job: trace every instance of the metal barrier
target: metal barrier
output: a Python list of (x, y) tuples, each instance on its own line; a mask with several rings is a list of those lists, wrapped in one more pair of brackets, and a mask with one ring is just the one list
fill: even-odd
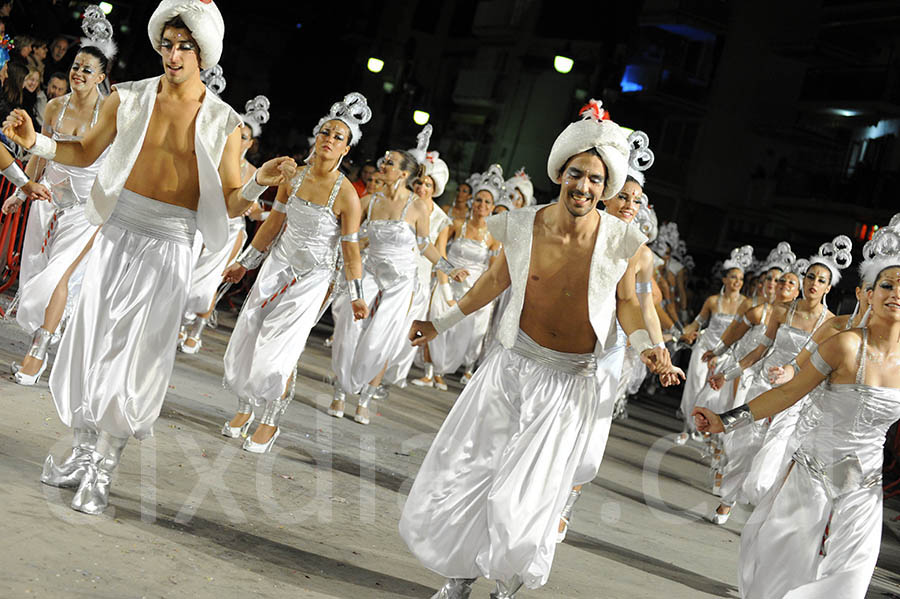
[[(0, 293), (11, 287), (16, 282), (21, 261), (21, 253), (27, 219), (31, 204), (30, 200), (24, 203), (21, 208), (14, 213), (0, 216)], [(0, 176), (0, 205), (11, 195), (15, 188), (8, 180)], [(6, 316), (4, 310), (0, 306), (0, 317)]]

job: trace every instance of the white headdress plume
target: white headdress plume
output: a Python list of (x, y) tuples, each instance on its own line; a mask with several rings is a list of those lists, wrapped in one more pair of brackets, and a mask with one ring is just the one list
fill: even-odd
[(81, 46), (82, 48), (91, 46), (97, 48), (106, 58), (111, 63), (117, 52), (117, 47), (113, 37), (114, 32), (113, 27), (99, 6), (94, 5), (86, 8), (83, 15), (82, 30), (86, 37), (81, 38)]
[(788, 242), (784, 241), (778, 243), (776, 247), (769, 253), (762, 266), (763, 273), (775, 268), (787, 273), (792, 263), (797, 260), (796, 256)]
[(868, 242), (864, 246), (862, 251), (863, 260), (860, 266), (860, 275), (866, 285), (874, 285), (878, 275), (885, 269), (894, 266), (900, 266), (900, 212), (891, 219), (888, 226), (879, 228)]
[(724, 261), (723, 266), (726, 273), (729, 270), (737, 268), (744, 272), (749, 268), (753, 260), (753, 250), (752, 246), (747, 245), (733, 249), (731, 253), (730, 258)]
[(351, 92), (345, 96), (343, 100), (332, 105), (329, 113), (320, 119), (313, 132), (314, 137), (326, 122), (332, 120), (338, 120), (344, 123), (350, 130), (351, 134), (350, 145), (353, 146), (357, 144), (362, 136), (361, 125), (369, 122), (372, 117), (372, 112), (365, 97), (361, 93)]
[(657, 216), (654, 209), (646, 203), (642, 203), (633, 222), (646, 237), (651, 244), (656, 240), (659, 230)]
[(580, 153), (594, 149), (599, 153), (606, 168), (607, 174), (602, 200), (610, 199), (620, 191), (625, 183), (628, 167), (629, 148), (627, 139), (621, 127), (608, 119), (608, 114), (603, 109), (600, 101), (592, 99), (580, 112), (582, 119), (568, 125), (556, 139), (551, 149), (547, 165), (547, 174), (554, 183), (558, 182), (561, 170), (570, 158)]
[(630, 152), (628, 162), (628, 175), (636, 180), (641, 187), (644, 187), (645, 183), (644, 171), (648, 170), (654, 163), (655, 157), (649, 146), (649, 136), (643, 131), (635, 130), (628, 136), (627, 140)]
[(226, 89), (226, 82), (221, 65), (217, 64), (211, 68), (201, 71), (200, 75), (201, 79), (209, 90), (219, 96)]
[(656, 240), (651, 249), (660, 256), (664, 257), (669, 250), (674, 254), (678, 248), (680, 239), (677, 224), (673, 222), (668, 222), (658, 227), (658, 234)]
[(245, 103), (245, 112), (240, 115), (244, 123), (251, 128), (254, 139), (260, 136), (262, 131), (262, 125), (268, 122), (270, 117), (269, 111), (270, 103), (267, 96), (259, 95)]
[(848, 236), (843, 235), (839, 235), (830, 242), (821, 245), (817, 254), (809, 259), (810, 266), (818, 264), (822, 265), (828, 268), (831, 274), (831, 285), (835, 285), (839, 283), (841, 274), (840, 271), (845, 269), (852, 264), (852, 243)]
[(433, 128), (431, 124), (426, 124), (417, 135), (417, 147), (408, 151), (413, 156), (420, 165), (424, 165), (426, 161), (428, 148), (433, 131)]
[(200, 69), (209, 69), (219, 62), (222, 52), (225, 28), (223, 18), (216, 4), (211, 0), (162, 0), (148, 21), (148, 35), (154, 49), (161, 54), (161, 41), (166, 23), (176, 17), (181, 17), (199, 47)]
[(789, 272), (795, 274), (799, 280), (803, 278), (810, 264), (809, 260), (802, 258), (798, 258), (790, 264), (788, 268), (785, 272)]
[(514, 206), (516, 196), (515, 191), (518, 190), (522, 193), (524, 200), (523, 206), (533, 206), (535, 203), (533, 184), (530, 178), (526, 173), (524, 167), (521, 167), (513, 176), (505, 182), (509, 195), (510, 200)]
[(433, 197), (439, 197), (443, 192), (449, 179), (449, 169), (446, 163), (439, 156), (438, 151), (433, 151), (427, 153), (424, 165), (425, 167), (425, 175), (430, 177), (434, 183), (434, 190)]
[(481, 173), (478, 179), (473, 186), (473, 198), (479, 191), (488, 191), (492, 196), (494, 203), (496, 203), (502, 198), (508, 195), (503, 175), (502, 168), (497, 164), (492, 164), (487, 171)]

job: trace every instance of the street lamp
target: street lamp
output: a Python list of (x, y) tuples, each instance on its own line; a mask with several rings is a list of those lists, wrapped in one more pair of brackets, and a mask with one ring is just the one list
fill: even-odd
[(415, 110), (413, 113), (413, 120), (417, 125), (422, 126), (428, 123), (430, 116), (428, 112), (420, 110)]
[(564, 56), (556, 55), (554, 59), (554, 67), (556, 71), (562, 74), (566, 74), (570, 72), (574, 65), (574, 59)]
[(108, 2), (99, 2), (98, 6), (105, 15), (109, 15), (112, 11), (113, 9), (113, 5)]
[(384, 66), (384, 61), (381, 59), (373, 57), (370, 57), (367, 62), (367, 67), (369, 71), (373, 73), (377, 73), (381, 72)]

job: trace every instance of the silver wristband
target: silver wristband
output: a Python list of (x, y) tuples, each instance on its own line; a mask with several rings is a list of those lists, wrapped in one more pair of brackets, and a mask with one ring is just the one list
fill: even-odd
[(341, 242), (358, 243), (360, 239), (358, 230), (357, 232), (352, 233), (340, 236)]
[(252, 246), (252, 244), (247, 246), (237, 259), (236, 262), (248, 270), (252, 270), (258, 267), (261, 263), (265, 254)]
[(34, 145), (30, 149), (26, 150), (33, 155), (52, 161), (55, 157), (57, 150), (57, 142), (51, 138), (37, 132)]
[(636, 282), (635, 287), (637, 294), (648, 294), (652, 293), (652, 282)]
[(287, 203), (283, 203), (278, 201), (274, 202), (272, 207), (272, 211), (276, 212), (285, 213), (287, 212)]
[(426, 236), (416, 236), (416, 240), (417, 246), (420, 252), (424, 252), (427, 248), (430, 242), (429, 238)]
[(21, 168), (14, 160), (11, 164), (0, 172), (11, 183), (18, 188), (21, 188), (29, 182), (29, 178)]
[(711, 351), (716, 357), (720, 357), (727, 352), (730, 347), (727, 345), (720, 339)]
[(761, 345), (767, 348), (771, 346), (774, 342), (774, 339), (770, 338), (766, 335), (762, 335), (759, 345)]
[(256, 181), (256, 174), (242, 187), (241, 194), (244, 199), (250, 201), (257, 201), (259, 198), (268, 187), (260, 184)]
[(748, 405), (745, 404), (728, 411), (720, 415), (725, 433), (730, 433), (737, 429), (753, 423), (754, 418)]
[(736, 379), (741, 376), (743, 370), (738, 362), (727, 369), (722, 373), (726, 381), (731, 381)]
[(433, 319), (432, 323), (436, 330), (439, 334), (444, 332), (465, 318), (465, 315), (460, 308), (458, 303), (457, 303), (443, 314)]
[(364, 299), (363, 290), (362, 279), (357, 278), (357, 279), (348, 280), (348, 290), (351, 303), (352, 302), (360, 299)]
[(456, 267), (451, 264), (446, 258), (441, 257), (435, 265), (435, 268), (440, 271), (449, 276)]

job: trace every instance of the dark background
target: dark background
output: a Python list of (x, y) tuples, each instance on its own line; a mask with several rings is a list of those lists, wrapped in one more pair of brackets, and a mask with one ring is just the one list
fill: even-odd
[[(429, 111), (435, 131), (431, 145), (448, 161), (454, 181), (497, 162), (508, 176), (523, 165), (532, 177), (539, 201), (548, 202), (557, 192), (545, 174), (546, 157), (554, 138), (590, 97), (601, 99), (617, 123), (647, 131), (658, 160), (647, 176), (646, 191), (661, 220), (676, 220), (698, 265), (693, 284), (702, 297), (712, 264), (735, 246), (750, 243), (761, 259), (778, 241), (787, 240), (802, 257), (840, 233), (854, 239), (856, 256), (872, 229), (898, 211), (900, 102), (897, 62), (900, 58), (900, 2), (852, 0), (669, 0), (570, 2), (551, 0), (384, 0), (380, 2), (292, 2), (223, 0), (218, 3), (227, 24), (222, 64), (228, 83), (222, 97), (240, 111), (249, 98), (262, 93), (271, 99), (271, 114), (254, 161), (282, 153), (304, 155), (312, 127), (332, 103), (351, 90), (365, 93), (375, 114), (352, 157), (357, 161), (376, 157), (390, 147), (409, 148), (415, 146), (414, 108)], [(120, 54), (112, 80), (137, 79), (162, 73), (159, 58), (149, 45), (145, 27), (156, 1), (114, 0), (109, 18), (117, 29)], [(13, 32), (36, 25), (34, 33), (50, 38), (59, 31), (79, 35), (77, 17), (87, 3), (62, 0), (15, 0), (11, 22)], [(552, 60), (557, 53), (576, 60), (569, 74), (555, 72)], [(365, 69), (370, 55), (383, 59), (386, 65), (379, 75)], [(840, 291), (851, 292), (856, 276), (847, 272)], [(453, 182), (440, 200), (450, 201), (456, 191)]]

